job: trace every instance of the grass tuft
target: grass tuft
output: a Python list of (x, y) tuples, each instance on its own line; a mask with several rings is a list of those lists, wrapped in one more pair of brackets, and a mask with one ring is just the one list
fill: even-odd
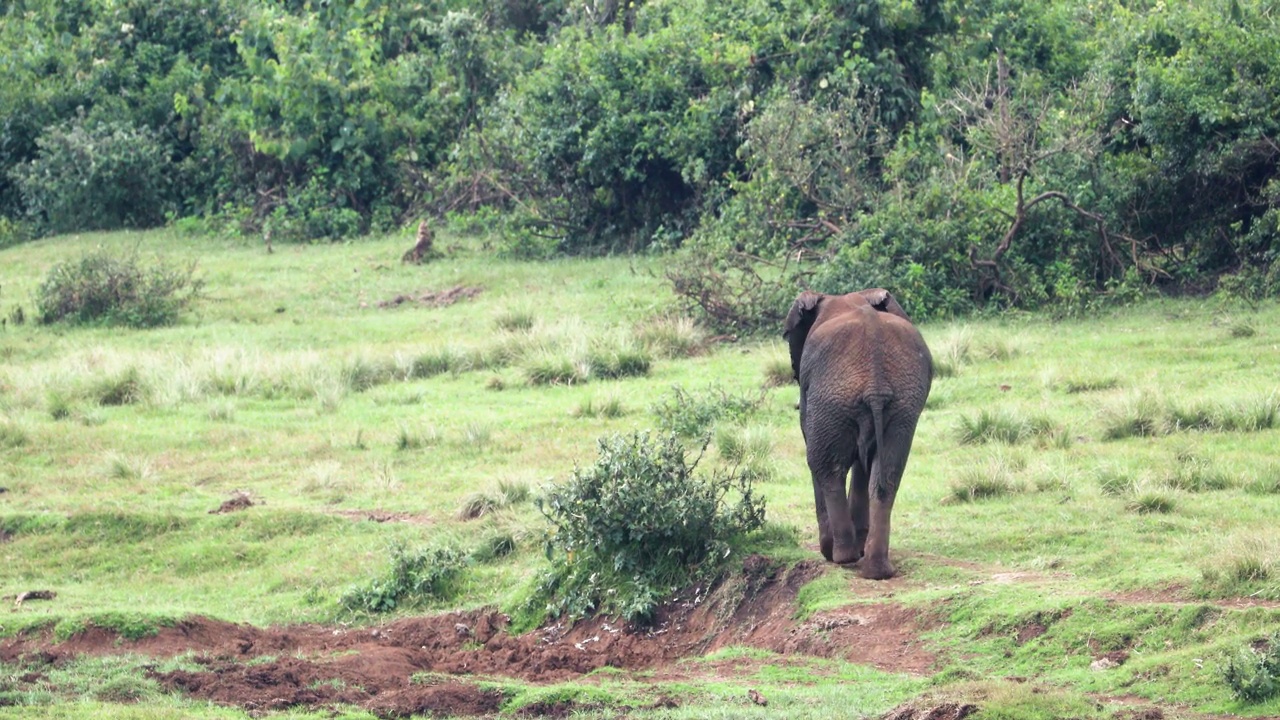
[(790, 359), (786, 357), (774, 356), (768, 359), (764, 367), (764, 388), (785, 387), (792, 384), (794, 380)]
[(532, 496), (532, 490), (527, 482), (518, 481), (500, 480), (496, 490), (478, 492), (468, 495), (463, 501), (457, 513), (458, 518), (462, 520), (472, 520), (520, 505), (530, 503)]
[(30, 440), (28, 433), (19, 425), (11, 420), (4, 419), (0, 421), (0, 449), (11, 449), (25, 446)]
[(411, 451), (438, 444), (441, 438), (439, 430), (434, 426), (430, 426), (420, 431), (403, 424), (398, 427), (395, 446), (398, 451)]
[(1280, 494), (1280, 465), (1273, 463), (1259, 469), (1249, 482), (1245, 483), (1243, 487), (1246, 492), (1257, 495), (1275, 495)]
[(1230, 476), (1214, 467), (1210, 461), (1193, 453), (1184, 451), (1176, 456), (1174, 466), (1161, 479), (1161, 484), (1170, 489), (1195, 493), (1228, 489), (1234, 484)]
[(1025, 469), (1026, 463), (1022, 457), (999, 454), (992, 457), (983, 465), (965, 467), (949, 486), (948, 491), (943, 503), (965, 503), (996, 498), (1023, 491), (1023, 487), (1016, 479), (1016, 474)]
[(229, 398), (217, 400), (210, 404), (207, 413), (209, 420), (216, 422), (230, 422), (234, 421), (236, 412), (236, 406), (235, 401)]
[(108, 452), (103, 471), (104, 475), (110, 479), (125, 480), (143, 480), (151, 477), (152, 471), (150, 464), (143, 459), (133, 458), (114, 452)]
[(557, 385), (571, 385), (585, 383), (590, 378), (590, 366), (577, 360), (566, 352), (543, 349), (536, 352), (526, 360), (524, 371), (527, 382), (534, 386)]
[(1108, 496), (1118, 496), (1130, 494), (1134, 492), (1136, 484), (1133, 478), (1118, 468), (1108, 467), (1102, 467), (1095, 471), (1095, 478), (1101, 492)]
[(1173, 498), (1168, 494), (1150, 490), (1138, 493), (1126, 506), (1129, 510), (1142, 514), (1168, 514), (1175, 509), (1176, 504)]
[(948, 378), (958, 376), (961, 368), (969, 359), (971, 355), (973, 342), (972, 333), (966, 326), (950, 332), (932, 351), (934, 376), (938, 378)]
[(577, 405), (571, 412), (574, 417), (585, 418), (594, 418), (601, 417), (611, 419), (622, 417), (628, 412), (620, 397), (612, 394), (588, 397)]
[(983, 409), (975, 416), (961, 415), (957, 433), (961, 444), (979, 444), (989, 442), (1000, 442), (1008, 444), (1016, 444), (1032, 438), (1042, 437), (1059, 446), (1063, 443), (1069, 444), (1070, 440), (1069, 436), (1049, 418), (1042, 416), (1024, 417), (1014, 411), (1006, 410), (998, 410), (994, 411)]
[(520, 308), (506, 308), (494, 317), (494, 325), (498, 330), (506, 332), (522, 332), (531, 330), (537, 319), (531, 310)]
[(105, 406), (121, 406), (137, 404), (145, 400), (148, 389), (143, 384), (140, 371), (136, 366), (131, 365), (114, 375), (102, 378), (96, 382), (91, 390), (91, 394), (98, 404)]
[(1074, 376), (1061, 381), (1061, 388), (1068, 394), (1076, 394), (1109, 390), (1119, 387), (1119, 379), (1113, 376), (1100, 376), (1092, 377)]
[(58, 421), (64, 420), (72, 417), (73, 407), (71, 398), (63, 391), (54, 389), (49, 391), (46, 397), (46, 405), (47, 411), (51, 419)]
[(727, 426), (718, 426), (715, 432), (715, 444), (722, 459), (727, 463), (736, 467), (753, 481), (767, 482), (776, 478), (777, 470), (774, 461), (774, 431), (766, 427), (742, 428)]
[(639, 345), (656, 357), (669, 359), (691, 357), (705, 354), (707, 350), (707, 337), (704, 331), (691, 319), (684, 317), (661, 316), (647, 320), (636, 327), (634, 336)]
[(1136, 437), (1155, 437), (1181, 431), (1230, 432), (1257, 432), (1275, 428), (1280, 420), (1280, 395), (1274, 394), (1241, 401), (1200, 401), (1187, 404), (1176, 404), (1164, 401), (1149, 393), (1140, 393), (1104, 409), (1101, 414), (1105, 440), (1114, 440)]

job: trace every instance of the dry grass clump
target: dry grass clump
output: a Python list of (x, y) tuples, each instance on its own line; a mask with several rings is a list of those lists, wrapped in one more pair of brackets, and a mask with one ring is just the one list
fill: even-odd
[(641, 323), (634, 329), (634, 338), (639, 345), (654, 356), (667, 359), (697, 356), (706, 353), (708, 348), (708, 339), (706, 333), (692, 319), (681, 316), (657, 316)]
[(1026, 489), (1016, 476), (1026, 468), (1026, 460), (1021, 456), (998, 453), (988, 458), (985, 463), (972, 465), (962, 469), (957, 478), (951, 482), (943, 503), (966, 503), (997, 498), (1020, 492)]

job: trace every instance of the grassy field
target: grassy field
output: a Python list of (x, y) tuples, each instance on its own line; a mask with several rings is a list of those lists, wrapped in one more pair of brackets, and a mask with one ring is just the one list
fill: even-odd
[[(763, 552), (787, 563), (817, 556), (810, 485), (795, 413), (796, 387), (768, 383), (786, 361), (780, 338), (714, 344), (676, 312), (660, 258), (611, 258), (533, 263), (494, 259), (476, 238), (442, 238), (445, 256), (421, 267), (398, 263), (409, 235), (351, 244), (278, 247), (163, 232), (57, 237), (0, 251), (0, 314), (34, 316), (33, 294), (52, 264), (98, 246), (197, 264), (205, 292), (179, 326), (149, 331), (7, 323), (0, 344), (0, 596), (48, 588), (56, 599), (25, 602), (0, 615), (0, 637), (48, 627), (62, 640), (94, 624), (140, 633), (193, 614), (260, 626), (299, 623), (355, 625), (456, 608), (516, 608), (544, 565), (539, 538), (545, 522), (532, 503), (543, 487), (594, 461), (598, 437), (660, 426), (656, 408), (684, 394), (748, 400), (755, 410), (714, 428), (709, 465), (740, 457), (756, 465), (772, 526), (794, 528), (800, 544), (772, 539)], [(1280, 618), (1280, 311), (1187, 298), (1063, 321), (1023, 315), (922, 326), (939, 370), (895, 510), (893, 547), (900, 574), (888, 591), (834, 566), (802, 590), (798, 615), (890, 601), (921, 616), (920, 640), (937, 658), (927, 673), (884, 672), (859, 664), (730, 650), (681, 662), (680, 678), (657, 673), (596, 678), (588, 717), (878, 716), (904, 700), (974, 702), (981, 717), (1121, 717), (1136, 704), (1155, 705), (1167, 717), (1280, 715), (1280, 700), (1241, 701), (1223, 677), (1230, 656), (1257, 657)], [(73, 661), (39, 682), (22, 682), (23, 667), (0, 664), (0, 717), (242, 717), (245, 712), (162, 693), (142, 673), (147, 661), (122, 650), (120, 656)], [(457, 598), (377, 616), (342, 604), (345, 592), (384, 573), (392, 548), (450, 544), (470, 550), (498, 541), (515, 551), (467, 566)], [(387, 300), (457, 287), (480, 291), (447, 307)], [(741, 704), (744, 683), (771, 698), (769, 710)], [(679, 708), (649, 708), (635, 698), (681, 696)], [(725, 653), (748, 653), (752, 662), (725, 675)], [(253, 503), (247, 511), (210, 514), (235, 496)], [(316, 717), (296, 708), (275, 717)]]

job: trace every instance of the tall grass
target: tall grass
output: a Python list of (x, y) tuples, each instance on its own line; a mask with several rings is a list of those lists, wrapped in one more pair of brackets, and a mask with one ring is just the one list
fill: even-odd
[(956, 432), (959, 440), (963, 444), (977, 444), (991, 442), (1000, 442), (1008, 444), (1017, 444), (1033, 438), (1045, 438), (1057, 443), (1069, 442), (1069, 438), (1063, 429), (1051, 419), (1043, 415), (1025, 416), (1015, 410), (994, 410), (982, 409), (975, 415), (961, 415)]
[(1140, 392), (1103, 408), (1101, 415), (1104, 439), (1114, 440), (1136, 437), (1153, 437), (1184, 431), (1230, 432), (1255, 432), (1272, 429), (1280, 422), (1280, 393), (1274, 392), (1268, 395), (1241, 400), (1200, 400), (1184, 402), (1162, 397), (1150, 392)]
[(1017, 480), (1017, 475), (1026, 468), (1026, 459), (1020, 456), (1000, 453), (990, 457), (985, 463), (964, 467), (950, 484), (943, 502), (952, 503), (966, 503), (1001, 497), (1024, 490), (1023, 484)]

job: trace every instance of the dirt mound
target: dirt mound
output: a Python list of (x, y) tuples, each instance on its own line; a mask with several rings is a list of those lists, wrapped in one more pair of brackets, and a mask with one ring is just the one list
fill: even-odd
[(81, 654), (108, 655), (129, 652), (165, 658), (192, 652), (200, 667), (152, 675), (163, 687), (199, 698), (252, 710), (272, 710), (294, 706), (358, 705), (385, 717), (418, 714), (478, 715), (496, 712), (503, 699), (457, 676), (504, 676), (532, 682), (566, 681), (605, 666), (626, 670), (645, 670), (727, 646), (740, 645), (869, 663), (886, 670), (921, 673), (931, 670), (935, 660), (914, 637), (918, 619), (913, 610), (894, 605), (865, 605), (816, 615), (801, 623), (793, 619), (796, 590), (823, 571), (822, 563), (808, 562), (786, 569), (771, 566), (760, 557), (746, 560), (746, 574), (712, 592), (696, 587), (662, 608), (652, 626), (641, 628), (603, 618), (548, 626), (520, 636), (507, 633), (508, 617), (487, 609), (402, 619), (378, 627), (349, 629), (310, 625), (263, 629), (193, 616), (148, 638), (130, 642), (94, 626), (57, 645), (47, 631), (0, 641), (0, 661), (47, 666)]
[(222, 502), (217, 509), (209, 511), (209, 514), (223, 514), (245, 510), (255, 505), (248, 493), (241, 491), (237, 491), (229, 499)]
[(446, 290), (438, 291), (423, 291), (416, 294), (402, 294), (378, 303), (379, 308), (389, 308), (396, 307), (405, 303), (410, 303), (432, 307), (446, 307), (462, 300), (473, 298), (483, 291), (480, 287), (456, 286)]
[(935, 706), (922, 708), (911, 704), (900, 706), (883, 716), (881, 720), (962, 720), (977, 712), (979, 708), (975, 705), (964, 703), (943, 703)]

